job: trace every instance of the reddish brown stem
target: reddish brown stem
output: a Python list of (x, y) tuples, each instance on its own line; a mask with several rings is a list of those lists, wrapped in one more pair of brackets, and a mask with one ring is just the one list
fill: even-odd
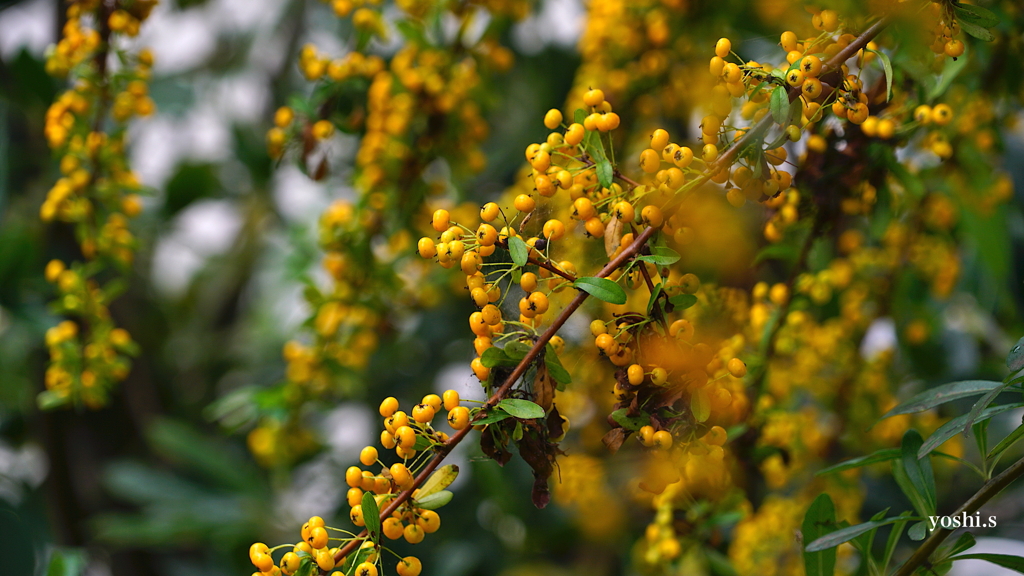
[[(497, 404), (526, 372), (530, 366), (538, 357), (551, 339), (568, 319), (583, 303), (590, 294), (580, 291), (539, 338), (505, 381), (488, 400), (475, 419), (482, 419), (488, 410)], [(416, 477), (411, 486), (404, 490), (381, 511), (380, 517), (381, 521), (392, 515), (433, 472), (455, 446), (465, 439), (472, 427), (468, 426), (452, 436)], [(656, 232), (656, 228), (648, 227), (635, 239), (633, 243), (602, 268), (596, 277), (605, 278), (637, 254)], [(335, 563), (340, 563), (343, 558), (354, 551), (363, 542), (357, 539), (349, 542), (335, 554)], [(367, 535), (365, 529), (359, 537)]]

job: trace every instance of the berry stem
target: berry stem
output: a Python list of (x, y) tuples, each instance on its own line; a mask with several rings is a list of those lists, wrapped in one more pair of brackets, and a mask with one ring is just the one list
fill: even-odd
[[(538, 339), (502, 385), (487, 401), (474, 420), (478, 420), (486, 416), (487, 409), (494, 406), (503, 399), (515, 383), (525, 374), (529, 367), (537, 358), (551, 339), (568, 319), (583, 303), (590, 294), (581, 290)], [(439, 447), (439, 451), (416, 477), (411, 485), (400, 493), (380, 514), (381, 523), (410, 498), (413, 491), (423, 484), (451, 451), (473, 430), (472, 423), (452, 436), (446, 443)], [(633, 243), (602, 268), (596, 277), (605, 278), (632, 258), (637, 255), (658, 230), (653, 227), (648, 227), (635, 239)], [(354, 540), (343, 547), (334, 556), (336, 564), (359, 546), (359, 540)], [(366, 535), (365, 529), (359, 536)], [(326, 573), (321, 570), (321, 575)]]

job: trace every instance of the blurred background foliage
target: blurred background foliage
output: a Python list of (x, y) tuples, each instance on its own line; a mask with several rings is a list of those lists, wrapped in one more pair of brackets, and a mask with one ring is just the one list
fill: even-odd
[[(182, 0), (162, 2), (138, 41), (154, 48), (157, 63), (151, 89), (159, 114), (137, 122), (132, 131), (132, 164), (151, 191), (137, 228), (141, 246), (126, 295), (113, 304), (112, 313), (143, 347), (130, 375), (102, 410), (41, 412), (34, 407), (46, 361), (42, 335), (55, 321), (45, 304), (52, 292), (41, 273), (50, 258), (74, 259), (77, 248), (67, 227), (40, 223), (38, 209), (58, 173), (43, 137), (43, 115), (61, 85), (44, 72), (43, 50), (56, 39), (63, 15), (55, 0), (1, 0), (0, 5), (0, 574), (222, 575), (251, 573), (245, 550), (252, 541), (280, 542), (295, 538), (296, 526), (312, 514), (344, 513), (342, 472), (377, 431), (374, 405), (386, 395), (413, 399), (428, 391), (468, 385), (467, 351), (473, 349), (463, 322), (468, 303), (446, 293), (439, 305), (409, 318), (410, 326), (383, 340), (371, 359), (367, 389), (354, 390), (352, 399), (310, 416), (325, 448), (290, 472), (261, 470), (246, 449), (244, 434), (231, 434), (231, 423), (246, 423), (248, 405), (237, 391), (259, 391), (281, 380), (286, 366), (279, 353), (305, 316), (301, 279), (318, 266), (316, 219), (332, 199), (353, 196), (343, 173), (316, 184), (288, 164), (275, 168), (263, 140), (274, 108), (310, 88), (295, 66), (299, 48), (309, 40), (330, 48), (341, 25), (321, 2), (298, 0)], [(535, 510), (529, 502), (530, 472), (519, 459), (501, 470), (472, 447), (455, 453), (465, 472), (456, 486), (458, 505), (447, 508), (443, 528), (420, 553), (428, 573), (455, 576), (477, 574), (615, 574), (628, 572), (631, 537), (586, 538), (565, 509)], [(1003, 164), (1016, 183), (1017, 197), (985, 219), (965, 213), (961, 304), (947, 313), (933, 348), (908, 352), (916, 371), (937, 382), (970, 375), (1000, 375), (999, 356), (1024, 329), (1019, 312), (1024, 302), (1024, 220), (1019, 209), (1024, 183), (1024, 131), (1007, 126)], [(513, 183), (526, 144), (544, 139), (543, 111), (563, 105), (580, 61), (576, 46), (585, 7), (575, 0), (542, 0), (531, 17), (508, 28), (502, 42), (516, 51), (515, 66), (491, 92), (490, 138), (484, 144), (488, 168), (457, 187), (465, 200), (483, 203)], [(781, 28), (770, 10), (752, 14), (746, 1), (694, 2), (694, 45), (722, 35), (771, 45)], [(896, 492), (890, 480), (868, 490), (870, 510), (891, 504)], [(649, 521), (649, 511), (629, 509), (622, 532), (636, 532)], [(1019, 91), (1019, 63), (1005, 71)], [(1003, 534), (1020, 538), (1021, 525), (1009, 522)], [(1019, 505), (1005, 507), (1007, 517), (1024, 518)]]

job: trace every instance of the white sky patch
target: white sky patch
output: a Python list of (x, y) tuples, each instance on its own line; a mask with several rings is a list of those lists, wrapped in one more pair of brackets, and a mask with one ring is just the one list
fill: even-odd
[(863, 358), (870, 360), (874, 358), (881, 353), (895, 348), (897, 341), (896, 325), (893, 319), (889, 317), (875, 319), (869, 327), (861, 343), (860, 352)]
[(142, 27), (138, 39), (139, 45), (150, 47), (155, 57), (154, 72), (157, 76), (168, 75), (184, 72), (201, 66), (212, 56), (217, 47), (217, 22), (211, 18), (202, 10), (175, 11), (171, 9), (170, 3), (160, 3), (153, 11), (150, 17)]
[(194, 276), (202, 267), (209, 257), (226, 252), (232, 245), (242, 224), (242, 218), (234, 204), (226, 200), (203, 200), (195, 203), (186, 208), (175, 218), (171, 231), (159, 239), (154, 251), (152, 272), (154, 287), (169, 296), (180, 296)]
[(539, 53), (549, 46), (554, 45), (568, 49), (576, 45), (581, 35), (586, 14), (582, 3), (578, 0), (544, 0), (541, 9), (514, 26), (512, 33), (513, 41), (517, 50), (529, 55)]
[(23, 48), (36, 57), (41, 57), (48, 46), (55, 43), (55, 12), (57, 3), (50, 0), (31, 0), (0, 11), (0, 56), (5, 60), (11, 60)]

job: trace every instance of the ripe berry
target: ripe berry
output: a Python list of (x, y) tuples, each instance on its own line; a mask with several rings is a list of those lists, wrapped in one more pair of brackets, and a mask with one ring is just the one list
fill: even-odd
[(652, 444), (657, 448), (666, 450), (672, 446), (673, 440), (671, 433), (665, 430), (661, 430), (654, 433), (652, 437)]
[(404, 528), (403, 535), (406, 541), (412, 544), (416, 544), (422, 541), (426, 535), (424, 531), (418, 524), (409, 524)]
[(724, 59), (724, 58), (728, 57), (731, 51), (731, 41), (727, 38), (722, 38), (717, 41), (715, 49), (716, 56)]
[(490, 222), (494, 220), (499, 216), (500, 212), (499, 206), (493, 202), (489, 202), (482, 207), (480, 213), (481, 219), (486, 222)]
[(380, 405), (379, 410), (380, 415), (385, 418), (389, 418), (398, 410), (399, 406), (398, 400), (393, 397), (388, 397), (383, 400)]
[(564, 137), (565, 143), (571, 146), (575, 146), (581, 143), (585, 135), (585, 127), (578, 123), (573, 123), (568, 128)]
[(417, 524), (422, 528), (425, 533), (434, 533), (439, 529), (441, 520), (438, 514), (435, 511), (427, 510), (422, 512), (419, 519), (417, 520)]
[(408, 556), (399, 560), (396, 570), (399, 576), (417, 576), (421, 573), (422, 567), (420, 560), (417, 558), (412, 556)]
[(528, 213), (533, 211), (536, 206), (535, 200), (530, 196), (526, 194), (520, 194), (515, 198), (514, 203), (515, 208), (521, 212)]
[(354, 576), (378, 576), (378, 572), (376, 566), (369, 562), (362, 562), (357, 566), (355, 571)]
[(554, 130), (561, 124), (563, 117), (561, 112), (556, 109), (551, 109), (545, 114), (544, 121), (544, 126), (550, 130)]
[(378, 458), (378, 454), (376, 448), (371, 446), (367, 446), (361, 451), (359, 459), (362, 464), (366, 466), (371, 466), (376, 462)]
[(393, 517), (390, 517), (385, 519), (382, 525), (382, 530), (387, 539), (396, 540), (402, 537), (404, 528), (401, 520)]
[[(436, 412), (432, 405), (426, 404), (418, 404), (413, 409), (412, 414), (415, 421), (419, 423), (427, 423), (431, 421), (435, 415)], [(413, 446), (406, 446), (401, 441), (400, 445), (407, 449)]]
[(456, 430), (462, 430), (469, 424), (469, 412), (468, 408), (461, 406), (457, 406), (449, 411), (447, 419), (448, 422), (451, 427)]
[(627, 374), (628, 380), (631, 385), (639, 385), (643, 383), (645, 376), (642, 366), (636, 364), (631, 364), (627, 370)]
[(594, 107), (598, 106), (605, 101), (605, 96), (602, 90), (598, 89), (590, 89), (583, 95), (584, 104), (588, 106)]
[(438, 232), (444, 232), (450, 227), (449, 211), (442, 209), (438, 209), (433, 213), (432, 220), (432, 227)]
[(733, 358), (728, 361), (727, 368), (733, 377), (740, 378), (744, 377), (747, 372), (747, 367), (739, 358)]

